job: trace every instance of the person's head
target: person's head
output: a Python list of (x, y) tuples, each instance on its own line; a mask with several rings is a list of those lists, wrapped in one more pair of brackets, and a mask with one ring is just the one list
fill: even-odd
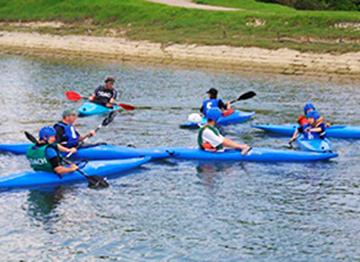
[(208, 94), (210, 99), (216, 99), (218, 94), (218, 90), (214, 88), (212, 88), (208, 90), (207, 93)]
[(56, 130), (52, 127), (48, 126), (44, 126), (39, 132), (39, 137), (40, 141), (47, 142), (45, 143), (51, 144), (55, 142), (56, 140)]
[(63, 122), (67, 124), (72, 124), (70, 125), (74, 124), (77, 118), (77, 114), (74, 110), (68, 109), (64, 111), (62, 115), (63, 119)]
[(218, 108), (210, 108), (208, 111), (206, 116), (209, 124), (215, 125), (216, 123), (222, 115), (222, 113), (220, 109)]
[(309, 102), (305, 104), (304, 109), (304, 113), (306, 116), (309, 112), (314, 111), (316, 110), (315, 105), (314, 107), (313, 103)]
[(105, 81), (105, 88), (109, 89), (113, 89), (114, 83), (115, 83), (115, 79), (113, 77), (109, 76), (105, 79), (104, 83)]
[(310, 111), (309, 113), (308, 111), (307, 118), (310, 125), (314, 125), (318, 120), (320, 117), (319, 113), (316, 111)]
[(299, 116), (298, 120), (298, 124), (302, 127), (303, 127), (308, 124), (308, 120), (307, 120), (306, 116), (302, 116), (304, 115), (300, 116)]

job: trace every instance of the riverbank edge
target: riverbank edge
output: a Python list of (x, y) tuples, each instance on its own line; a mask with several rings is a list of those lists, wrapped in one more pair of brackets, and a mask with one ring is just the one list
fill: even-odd
[(360, 52), (354, 52), (342, 54), (327, 54), (305, 53), (288, 49), (268, 50), (254, 47), (208, 46), (175, 44), (167, 45), (145, 41), (133, 41), (125, 38), (88, 36), (82, 35), (56, 35), (33, 32), (0, 31), (0, 53), (27, 55), (56, 56), (62, 57), (66, 56), (91, 57), (97, 59), (109, 59), (124, 62), (138, 62), (148, 64), (159, 64), (212, 69), (217, 69), (235, 72), (259, 72), (312, 77), (345, 79), (353, 81), (360, 81)]

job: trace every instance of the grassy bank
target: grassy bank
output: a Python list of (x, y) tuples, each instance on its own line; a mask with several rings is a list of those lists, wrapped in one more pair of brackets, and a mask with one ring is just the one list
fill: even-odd
[[(83, 33), (95, 35), (109, 34), (123, 36), (136, 40), (149, 40), (166, 44), (173, 43), (181, 43), (215, 45), (248, 46), (254, 46), (266, 48), (281, 48), (286, 47), (304, 51), (327, 52), (337, 52), (360, 51), (360, 28), (356, 29), (356, 24), (360, 22), (360, 12), (306, 11), (299, 11), (279, 5), (260, 3), (250, 0), (198, 0), (198, 2), (216, 5), (220, 5), (240, 8), (241, 10), (234, 12), (216, 12), (178, 8), (149, 3), (141, 0), (5, 0), (0, 0), (0, 21), (4, 22), (25, 21), (63, 21), (72, 25), (61, 28), (42, 28), (41, 30), (62, 34), (73, 33)], [(4, 29), (12, 26), (2, 25)]]

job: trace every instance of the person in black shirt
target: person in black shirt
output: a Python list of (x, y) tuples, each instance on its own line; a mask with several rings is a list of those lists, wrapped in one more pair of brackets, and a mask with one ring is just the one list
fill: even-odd
[(113, 105), (116, 101), (117, 96), (117, 92), (114, 88), (115, 79), (112, 77), (108, 77), (105, 79), (105, 83), (104, 85), (100, 85), (95, 91), (93, 95), (89, 97), (89, 100), (97, 104), (98, 104), (111, 108), (113, 107)]

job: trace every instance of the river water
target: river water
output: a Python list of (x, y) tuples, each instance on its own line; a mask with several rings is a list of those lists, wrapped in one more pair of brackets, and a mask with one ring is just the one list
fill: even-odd
[[(200, 165), (194, 162), (167, 161), (148, 164), (124, 177), (110, 180), (111, 187), (104, 190), (90, 190), (83, 184), (46, 191), (25, 191), (5, 192), (0, 194), (0, 253), (2, 261), (142, 261), (146, 260), (161, 261), (350, 261), (360, 260), (360, 164), (359, 141), (334, 140), (333, 144), (340, 157), (332, 161), (308, 164), (274, 164), (236, 163)], [(51, 61), (14, 56), (0, 56), (0, 141), (5, 142), (26, 141), (23, 135), (25, 129), (35, 134), (41, 126), (57, 122), (64, 108), (75, 108), (80, 105), (64, 100), (64, 90), (73, 89), (87, 95), (109, 74), (118, 78), (117, 87), (123, 91), (122, 101), (144, 107), (133, 112), (120, 114), (114, 123), (100, 132), (92, 142), (105, 142), (122, 145), (151, 146), (190, 146), (196, 144), (196, 133), (177, 128), (200, 103), (206, 90), (212, 87), (218, 88), (225, 99), (233, 99), (243, 92), (253, 90), (259, 95), (255, 98), (237, 105), (240, 109), (258, 112), (252, 123), (292, 123), (301, 112), (303, 103), (311, 98), (331, 122), (360, 125), (359, 114), (360, 89), (354, 84), (341, 84), (268, 75), (255, 76), (181, 69), (74, 61)], [(246, 123), (226, 130), (230, 137), (257, 146), (286, 148), (288, 139), (266, 135), (253, 129)], [(2, 154), (0, 158), (0, 172), (1, 176), (30, 168), (25, 158)], [(85, 132), (98, 125), (102, 117), (79, 119), (79, 130)]]

